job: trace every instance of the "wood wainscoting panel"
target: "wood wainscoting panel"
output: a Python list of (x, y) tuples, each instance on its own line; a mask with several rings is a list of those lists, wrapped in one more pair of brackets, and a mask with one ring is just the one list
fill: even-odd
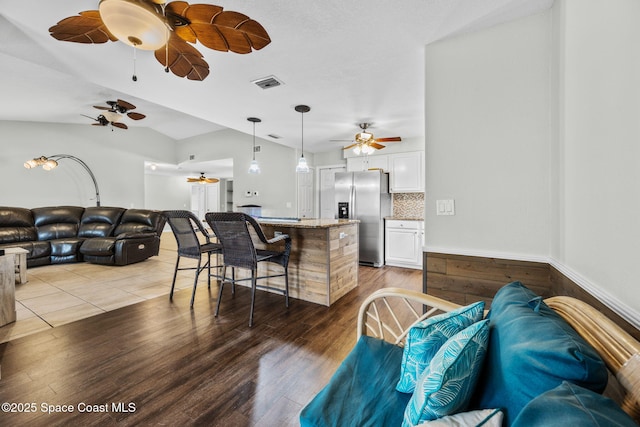
[(423, 291), (459, 304), (466, 305), (483, 299), (489, 308), (494, 295), (502, 286), (513, 281), (519, 281), (536, 293), (545, 298), (553, 296), (570, 296), (583, 301), (594, 307), (615, 322), (636, 339), (640, 340), (640, 331), (599, 300), (548, 263), (500, 259), (494, 258), (446, 254), (431, 252), (423, 252)]
[(437, 290), (438, 296), (449, 295), (453, 301), (460, 301), (462, 294), (465, 300), (458, 303), (469, 304), (476, 301), (483, 300), (487, 303), (487, 309), (494, 295), (502, 286), (513, 281), (519, 281), (543, 297), (551, 296), (551, 291), (549, 265), (545, 263), (459, 255), (425, 252), (423, 265), (427, 292), (431, 290)]

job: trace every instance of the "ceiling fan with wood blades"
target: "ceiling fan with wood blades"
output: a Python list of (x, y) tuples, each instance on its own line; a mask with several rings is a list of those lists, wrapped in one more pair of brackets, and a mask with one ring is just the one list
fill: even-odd
[(398, 142), (402, 141), (401, 137), (395, 137), (375, 138), (373, 134), (367, 130), (371, 125), (371, 123), (358, 123), (362, 131), (356, 134), (353, 140), (353, 143), (347, 146), (343, 147), (344, 150), (353, 148), (356, 154), (370, 154), (385, 147), (386, 146), (380, 143)]
[[(208, 4), (190, 4), (183, 1), (174, 1), (168, 3), (164, 0), (100, 0), (98, 10), (79, 11), (79, 15), (65, 18), (49, 29), (51, 36), (61, 41), (91, 44), (98, 44), (110, 41), (120, 41), (137, 49), (154, 50), (156, 59), (169, 71), (180, 77), (186, 77), (191, 80), (203, 80), (209, 75), (209, 66), (201, 54), (192, 44), (199, 42), (206, 47), (218, 51), (245, 54), (261, 49), (268, 45), (271, 41), (267, 32), (258, 22), (241, 13), (232, 11), (224, 11), (222, 7)], [(134, 71), (133, 81), (138, 80)]]
[(136, 106), (124, 100), (119, 99), (116, 101), (106, 101), (107, 106), (94, 106), (94, 108), (105, 111), (96, 118), (90, 116), (84, 115), (83, 116), (90, 118), (97, 122), (92, 125), (99, 126), (105, 126), (109, 125), (123, 129), (128, 129), (128, 126), (120, 121), (123, 117), (125, 115), (133, 120), (140, 120), (146, 117), (143, 113), (130, 111), (136, 109)]
[(204, 172), (201, 172), (201, 173), (200, 177), (196, 178), (187, 178), (187, 182), (194, 183), (206, 184), (211, 183), (215, 183), (219, 182), (219, 179), (215, 178), (209, 178), (205, 177)]

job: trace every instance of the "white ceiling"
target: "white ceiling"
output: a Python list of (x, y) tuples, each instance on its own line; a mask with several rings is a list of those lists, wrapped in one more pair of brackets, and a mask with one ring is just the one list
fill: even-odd
[[(103, 105), (106, 100), (121, 98), (134, 104), (148, 117), (136, 123), (126, 118), (127, 125), (148, 127), (178, 140), (228, 127), (251, 135), (253, 125), (245, 119), (251, 115), (263, 119), (256, 127), (257, 136), (292, 147), (300, 147), (300, 114), (293, 109), (296, 104), (308, 104), (312, 110), (304, 115), (304, 151), (319, 152), (340, 148), (344, 143), (330, 140), (353, 138), (359, 122), (373, 122), (372, 131), (376, 136), (424, 137), (424, 46), (436, 40), (483, 28), (539, 12), (550, 7), (554, 0), (407, 0), (396, 2), (385, 0), (262, 1), (232, 0), (209, 2), (247, 15), (262, 24), (273, 41), (262, 50), (245, 55), (218, 52), (197, 45), (212, 71), (204, 82), (190, 81), (166, 73), (150, 51), (136, 51), (137, 82), (133, 82), (133, 48), (118, 42), (90, 45), (56, 41), (49, 35), (48, 28), (64, 18), (85, 10), (96, 10), (99, 0), (0, 0), (0, 91), (3, 100), (0, 104), (0, 120), (34, 121), (68, 123), (93, 123), (81, 114), (98, 116), (92, 105)], [(250, 82), (269, 75), (275, 76), (285, 84), (265, 91)], [(268, 134), (275, 134), (283, 137), (275, 141)]]

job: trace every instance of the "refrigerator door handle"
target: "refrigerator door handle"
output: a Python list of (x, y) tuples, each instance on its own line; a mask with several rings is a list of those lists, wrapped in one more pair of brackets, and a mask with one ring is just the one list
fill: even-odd
[(356, 205), (355, 184), (354, 186), (353, 182), (350, 188), (350, 204), (349, 219), (355, 219)]

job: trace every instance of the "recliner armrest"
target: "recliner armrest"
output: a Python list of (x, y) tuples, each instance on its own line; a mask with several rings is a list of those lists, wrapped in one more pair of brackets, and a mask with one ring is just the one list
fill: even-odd
[(114, 237), (117, 240), (136, 239), (143, 238), (156, 237), (157, 235), (156, 233), (152, 232), (129, 232), (125, 233), (121, 233)]

